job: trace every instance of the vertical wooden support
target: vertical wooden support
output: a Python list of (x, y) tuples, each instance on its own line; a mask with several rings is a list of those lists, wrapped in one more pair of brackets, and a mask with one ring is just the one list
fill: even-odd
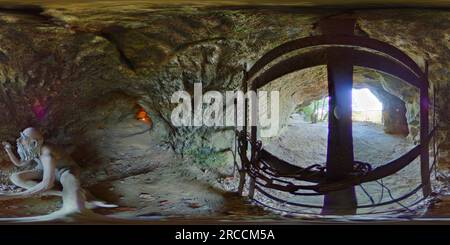
[(238, 193), (241, 197), (243, 194), (243, 192), (246, 180), (246, 172), (243, 170), (239, 170), (239, 176), (240, 176), (238, 189)]
[[(257, 126), (251, 126), (251, 142), (252, 146), (251, 153), (251, 164), (253, 164), (256, 156), (256, 150), (255, 145), (256, 147), (257, 131)], [(255, 188), (255, 180), (254, 178), (250, 178), (249, 187), (249, 191), (248, 196), (251, 200), (252, 199), (254, 198)], [(257, 105), (256, 101), (254, 101), (252, 106), (252, 110), (256, 110), (257, 112)], [(250, 112), (254, 115), (252, 115), (253, 119), (251, 120), (256, 120), (255, 115), (258, 115), (258, 113)]]
[(250, 178), (249, 187), (249, 191), (248, 196), (250, 200), (254, 199), (255, 189), (255, 180), (254, 178)]
[[(326, 170), (326, 176), (328, 181), (337, 181), (346, 177), (353, 169), (354, 160), (352, 130), (352, 96), (353, 74), (353, 64), (351, 52), (342, 48), (337, 47), (328, 49), (327, 56), (328, 87), (330, 100), (329, 101), (329, 125)], [(355, 214), (357, 203), (354, 186), (350, 188), (338, 191), (327, 193), (324, 198), (324, 204), (322, 214)], [(322, 22), (322, 30), (327, 34), (353, 34), (355, 21), (352, 19), (329, 19)]]
[[(252, 147), (251, 150), (251, 155), (250, 164), (260, 164), (255, 162), (255, 160), (257, 152), (256, 146), (257, 138), (257, 129), (259, 114), (258, 96), (255, 93), (255, 96), (248, 95), (251, 99), (250, 104), (251, 111), (250, 109), (251, 132), (251, 136), (250, 134)], [(256, 180), (252, 177), (250, 178), (249, 187), (249, 191), (248, 196), (251, 200), (252, 199), (254, 198), (255, 188), (255, 182)], [(254, 91), (253, 90), (253, 87), (252, 85), (250, 92)], [(256, 89), (254, 92), (257, 93)]]
[[(435, 179), (437, 176), (437, 152), (437, 137), (438, 133), (437, 130), (436, 111), (436, 101), (437, 87), (435, 86), (433, 86), (433, 104), (432, 129), (434, 130), (433, 139), (433, 143), (432, 141), (433, 147), (433, 159), (434, 169)], [(429, 170), (432, 171), (432, 169)]]
[[(336, 181), (345, 178), (353, 169), (354, 157), (353, 150), (352, 127), (352, 99), (351, 95), (352, 91), (353, 66), (348, 51), (338, 48), (329, 49), (328, 56), (328, 83), (330, 100), (329, 101), (329, 125), (326, 168), (327, 166), (327, 180)], [(356, 197), (354, 187), (348, 189), (332, 192), (325, 195), (324, 202), (323, 214), (352, 214), (356, 212)]]
[(436, 114), (436, 107), (437, 109), (436, 102), (436, 97), (438, 93), (438, 87), (439, 86), (435, 85), (433, 87), (433, 123), (432, 127), (434, 131), (433, 140), (433, 154), (434, 174), (436, 179), (437, 177), (437, 168), (438, 154), (439, 156), (438, 149), (438, 143), (437, 139), (438, 135), (438, 128)]
[[(244, 133), (247, 133), (248, 113), (248, 105), (247, 98), (245, 97), (248, 90), (248, 86), (247, 81), (248, 77), (246, 68), (245, 70), (244, 68), (244, 73), (242, 87), (244, 95), (244, 124), (243, 129), (242, 129)], [(249, 166), (244, 166), (244, 163), (241, 162), (241, 168), (239, 172), (240, 179), (239, 180), (238, 193), (241, 197), (242, 196), (246, 181), (246, 175), (245, 168)], [(245, 144), (244, 147), (242, 154), (247, 155), (248, 144)]]
[[(420, 143), (422, 146), (422, 151), (420, 157), (421, 166), (420, 164), (421, 174), (421, 180), (423, 185), (422, 190), (424, 196), (426, 197), (431, 194), (430, 169), (429, 162), (429, 141), (428, 137), (429, 131), (429, 106), (428, 83), (428, 79), (426, 76), (423, 80), (423, 85), (420, 89)], [(428, 65), (426, 65), (425, 73), (428, 77)]]

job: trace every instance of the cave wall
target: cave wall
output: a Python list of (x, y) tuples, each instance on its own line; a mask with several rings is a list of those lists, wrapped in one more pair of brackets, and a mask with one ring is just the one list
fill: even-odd
[[(419, 130), (420, 126), (419, 121), (419, 106), (418, 102), (419, 96), (419, 90), (404, 82), (374, 71), (360, 68), (355, 69), (356, 74), (355, 78), (354, 88), (368, 88), (377, 98), (383, 104), (382, 113), (384, 131), (389, 134), (408, 136), (413, 142), (417, 143), (419, 139)], [(392, 92), (391, 83), (403, 87), (403, 91), (395, 93), (402, 97), (398, 97)], [(408, 110), (407, 105), (410, 109)]]
[(371, 91), (380, 101), (383, 105), (382, 112), (382, 122), (384, 127), (384, 131), (388, 134), (407, 136), (409, 135), (409, 127), (416, 129), (413, 125), (409, 126), (407, 120), (407, 110), (404, 102), (399, 98), (389, 93), (382, 88), (367, 86)]
[[(318, 34), (316, 24), (321, 18), (341, 13), (343, 10), (324, 10), (295, 8), (185, 7), (168, 7), (145, 4), (131, 6), (118, 4), (100, 8), (92, 4), (37, 7), (0, 9), (0, 101), (1, 115), (0, 139), (13, 141), (21, 129), (31, 125), (39, 127), (50, 141), (74, 147), (74, 156), (86, 171), (85, 178), (95, 181), (121, 177), (151, 170), (151, 166), (164, 164), (164, 159), (156, 156), (170, 149), (182, 156), (189, 156), (206, 161), (230, 161), (234, 133), (231, 128), (175, 127), (170, 122), (171, 111), (177, 105), (169, 103), (172, 93), (179, 90), (192, 91), (194, 82), (201, 82), (204, 90), (232, 90), (239, 87), (244, 67), (252, 64), (268, 50), (288, 40)], [(450, 12), (435, 10), (362, 10), (352, 11), (358, 20), (358, 33), (390, 43), (405, 51), (423, 67), (425, 58), (430, 64), (430, 80), (433, 86), (438, 87), (437, 102), (441, 142), (441, 166), (446, 166), (450, 145), (447, 141), (449, 109), (447, 105), (449, 56)], [(285, 76), (267, 87), (281, 89), (282, 117), (287, 118), (297, 105), (322, 97), (326, 92), (326, 74), (321, 67)], [(416, 91), (398, 81), (379, 74), (357, 73), (356, 84), (373, 84), (405, 102), (409, 131), (413, 138), (418, 119)], [(134, 117), (138, 107), (144, 108), (152, 121), (152, 125), (143, 124)], [(2, 160), (6, 162), (6, 155), (1, 153)]]

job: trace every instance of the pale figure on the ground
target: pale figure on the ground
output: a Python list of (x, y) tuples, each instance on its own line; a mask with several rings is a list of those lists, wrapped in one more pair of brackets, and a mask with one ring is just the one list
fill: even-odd
[[(27, 190), (17, 193), (0, 193), (0, 200), (5, 200), (21, 198), (26, 198), (41, 195), (52, 195), (61, 196), (63, 200), (63, 207), (56, 212), (61, 214), (80, 213), (89, 208), (98, 207), (114, 207), (115, 205), (106, 204), (100, 201), (93, 200), (93, 196), (87, 191), (81, 188), (79, 180), (79, 167), (70, 156), (62, 149), (56, 146), (44, 143), (44, 139), (41, 133), (35, 128), (27, 128), (20, 133), (20, 137), (17, 140), (17, 149), (20, 159), (13, 152), (11, 144), (7, 142), (2, 143), (7, 154), (14, 165), (18, 167), (26, 166), (30, 164), (34, 161), (38, 164), (34, 169), (18, 172), (11, 175), (10, 179), (12, 183)], [(62, 187), (62, 191), (52, 190), (56, 182), (60, 183)]]

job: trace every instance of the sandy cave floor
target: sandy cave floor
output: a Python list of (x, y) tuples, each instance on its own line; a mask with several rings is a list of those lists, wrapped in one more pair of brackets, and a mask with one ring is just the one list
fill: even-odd
[[(288, 127), (277, 137), (265, 143), (265, 147), (268, 151), (284, 160), (299, 166), (305, 167), (315, 164), (324, 164), (326, 160), (328, 126), (328, 122), (321, 122), (313, 124), (302, 121), (300, 115), (294, 114), (290, 119)], [(414, 147), (405, 137), (385, 134), (381, 125), (368, 122), (353, 122), (353, 128), (354, 150), (355, 160), (369, 163), (375, 168), (399, 157)], [(383, 179), (383, 184), (389, 188), (393, 197), (395, 198), (407, 193), (420, 184), (420, 167), (418, 159), (417, 159), (393, 176), (388, 177)], [(371, 198), (375, 203), (392, 200), (387, 189), (382, 190), (382, 186), (379, 183), (371, 182), (355, 187), (359, 205), (371, 204)], [(323, 206), (323, 196), (312, 197), (298, 196), (292, 197), (283, 193), (278, 194), (291, 201), (315, 205)], [(359, 209), (358, 213), (362, 214), (376, 212), (381, 212), (400, 208), (399, 204), (396, 204), (373, 209)], [(312, 213), (317, 213), (321, 210), (314, 210), (292, 207), (288, 205), (279, 205), (272, 203), (275, 207), (286, 207), (288, 210), (293, 209), (299, 212)], [(414, 196), (401, 203), (405, 205), (411, 204), (422, 197), (420, 194)], [(364, 188), (368, 194), (365, 193), (362, 188)]]
[[(117, 204), (119, 208), (105, 209), (96, 209), (96, 213), (119, 218), (130, 218), (144, 220), (158, 220), (168, 218), (185, 218), (229, 219), (233, 220), (246, 219), (278, 219), (280, 215), (249, 204), (245, 198), (237, 197), (232, 191), (236, 191), (238, 178), (237, 174), (233, 177), (233, 165), (227, 165), (207, 167), (192, 163), (189, 159), (182, 160), (173, 155), (172, 160), (150, 172), (113, 181), (96, 184), (88, 188), (96, 197), (107, 202)], [(312, 124), (304, 122), (294, 115), (289, 124), (279, 136), (266, 143), (264, 147), (274, 154), (286, 160), (302, 166), (318, 163), (322, 164), (326, 158), (327, 124), (323, 123)], [(380, 125), (370, 123), (356, 122), (354, 126), (354, 135), (355, 159), (371, 163), (373, 167), (377, 167), (403, 154), (414, 146), (403, 137), (385, 134)], [(45, 214), (57, 210), (61, 205), (61, 199), (54, 197), (44, 197), (22, 200), (0, 201), (0, 217), (19, 217)], [(420, 183), (419, 164), (417, 160), (409, 166), (399, 172), (396, 176), (385, 178), (384, 184), (390, 188), (392, 195), (396, 197), (410, 190)], [(381, 191), (380, 184), (370, 183), (363, 186), (376, 202), (390, 200), (387, 191)], [(428, 216), (435, 217), (445, 215), (450, 199), (445, 196), (428, 210)], [(291, 210), (301, 213), (318, 213), (314, 210), (295, 208), (270, 201), (257, 194), (257, 199), (277, 208)], [(321, 205), (323, 198), (291, 197), (284, 195), (288, 200)], [(399, 209), (399, 205), (395, 204), (390, 206), (376, 209), (360, 209), (358, 213), (374, 212)], [(358, 187), (356, 188), (359, 204), (367, 204), (371, 202), (368, 196)], [(2, 191), (20, 191), (9, 184), (1, 184)], [(416, 195), (402, 203), (406, 205), (419, 199), (421, 195)], [(294, 145), (302, 147), (290, 147)]]

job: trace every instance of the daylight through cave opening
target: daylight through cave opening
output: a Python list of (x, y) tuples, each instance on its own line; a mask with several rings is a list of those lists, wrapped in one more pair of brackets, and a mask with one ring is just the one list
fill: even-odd
[(379, 124), (383, 123), (382, 112), (382, 104), (370, 90), (366, 88), (362, 89), (352, 89), (352, 121), (371, 122)]

